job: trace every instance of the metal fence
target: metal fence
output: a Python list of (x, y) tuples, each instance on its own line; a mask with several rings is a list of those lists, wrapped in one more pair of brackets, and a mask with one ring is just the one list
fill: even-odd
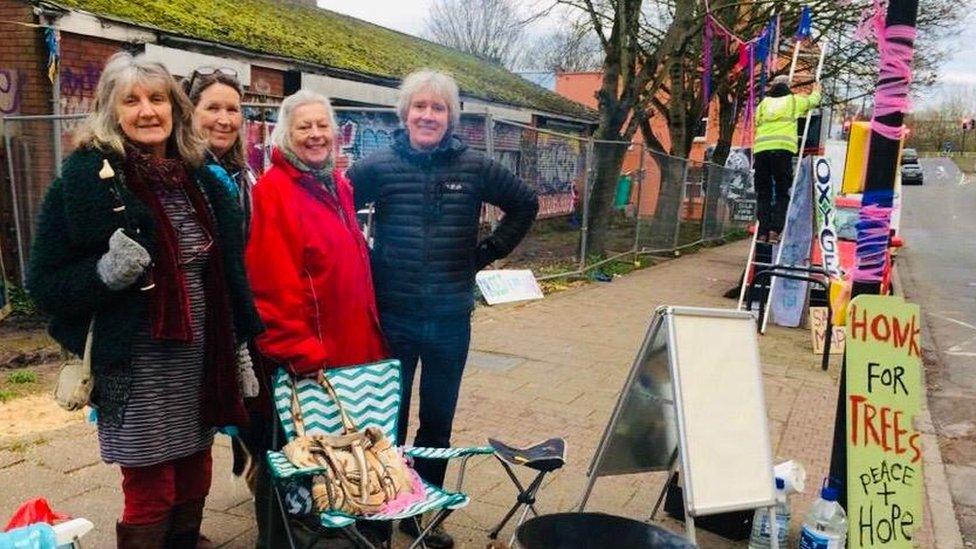
[[(608, 142), (497, 119), (489, 115), (464, 113), (457, 131), (471, 146), (506, 166), (536, 190), (540, 199), (539, 218), (522, 244), (497, 266), (533, 269), (540, 279), (577, 275), (616, 259), (674, 251), (724, 238), (732, 231), (743, 228), (753, 217), (752, 177), (748, 172), (666, 155), (628, 142)], [(63, 116), (14, 116), (3, 119), (4, 151), (9, 188), (0, 195), (0, 221), (11, 227), (0, 227), (0, 253), (6, 254), (7, 276), (15, 268), (22, 281), (38, 212), (46, 188), (59, 173), (61, 162), (74, 149), (69, 136), (84, 115)], [(393, 109), (337, 108), (336, 160), (339, 168), (345, 168), (391, 142), (399, 122)], [(247, 104), (244, 108), (248, 163), (260, 174), (269, 164), (269, 136), (277, 120), (277, 104)], [(612, 201), (608, 216), (596, 219), (588, 215), (597, 200)], [(503, 213), (488, 205), (483, 215), (485, 233)], [(603, 226), (605, 257), (594, 253), (593, 232)], [(609, 182), (611, 188), (592, 198), (597, 179)]]

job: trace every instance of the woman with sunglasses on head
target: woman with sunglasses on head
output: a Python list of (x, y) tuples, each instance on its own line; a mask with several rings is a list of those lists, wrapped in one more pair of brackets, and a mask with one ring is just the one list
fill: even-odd
[[(243, 89), (235, 70), (225, 67), (199, 67), (181, 84), (194, 107), (193, 116), (194, 129), (208, 141), (207, 166), (228, 188), (236, 196), (244, 214), (242, 230), (246, 240), (249, 229), (252, 206), (252, 189), (256, 180), (246, 161), (244, 144), (242, 103)], [(274, 420), (270, 396), (270, 379), (272, 366), (250, 345), (256, 372), (255, 385), (245, 390), (246, 403), (250, 416), (250, 425), (245, 429), (239, 429), (232, 438), (233, 466), (234, 474), (245, 478), (254, 498), (259, 543), (266, 538), (271, 498), (270, 488), (266, 483), (264, 454), (272, 447), (270, 422)]]
[(251, 190), (256, 180), (246, 161), (245, 150), (245, 138), (242, 132), (243, 120), (242, 100), (243, 96), (243, 87), (238, 79), (236, 71), (230, 68), (200, 67), (193, 72), (190, 77), (183, 80), (182, 87), (193, 105), (193, 126), (208, 142), (207, 164), (218, 177), (227, 184), (232, 193), (237, 197), (245, 218), (244, 229), (246, 234), (251, 208)]
[(98, 82), (93, 110), (77, 137), (79, 147), (64, 163), (62, 176), (49, 187), (38, 221), (28, 273), (28, 288), (37, 305), (51, 316), (50, 334), (70, 351), (82, 355), (90, 332), (93, 391), (89, 401), (97, 413), (101, 459), (121, 466), (124, 507), (116, 528), (118, 548), (208, 547), (200, 532), (204, 502), (211, 484), (213, 438), (216, 427), (247, 424), (239, 373), (241, 365), (249, 363), (245, 343), (262, 330), (243, 268), (242, 215), (233, 197), (204, 165), (206, 145), (192, 128), (192, 106), (163, 65), (122, 52), (110, 58)]

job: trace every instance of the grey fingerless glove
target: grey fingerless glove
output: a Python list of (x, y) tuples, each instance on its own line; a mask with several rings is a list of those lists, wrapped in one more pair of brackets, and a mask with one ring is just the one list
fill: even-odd
[(111, 236), (109, 242), (109, 250), (97, 261), (97, 272), (99, 277), (106, 286), (112, 290), (122, 290), (136, 282), (151, 262), (150, 254), (137, 242), (129, 237), (119, 228)]
[(253, 363), (248, 349), (247, 344), (241, 344), (238, 349), (237, 354), (238, 381), (242, 395), (247, 398), (252, 398), (258, 396), (260, 388), (258, 380), (253, 369)]

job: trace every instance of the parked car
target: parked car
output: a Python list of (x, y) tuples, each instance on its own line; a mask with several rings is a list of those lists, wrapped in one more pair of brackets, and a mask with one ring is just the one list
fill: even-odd
[(916, 149), (912, 148), (906, 148), (902, 150), (901, 159), (901, 164), (913, 163), (918, 164), (919, 157)]
[(921, 166), (917, 160), (913, 162), (902, 163), (901, 168), (901, 179), (903, 184), (915, 184), (920, 185), (924, 184), (923, 171)]

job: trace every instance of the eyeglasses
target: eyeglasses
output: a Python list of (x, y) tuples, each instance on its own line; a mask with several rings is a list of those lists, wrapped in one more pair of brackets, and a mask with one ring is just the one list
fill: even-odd
[(235, 69), (228, 67), (201, 66), (192, 72), (188, 86), (188, 90), (192, 91), (194, 83), (198, 77), (203, 77), (220, 74), (234, 78), (238, 78), (238, 74)]

